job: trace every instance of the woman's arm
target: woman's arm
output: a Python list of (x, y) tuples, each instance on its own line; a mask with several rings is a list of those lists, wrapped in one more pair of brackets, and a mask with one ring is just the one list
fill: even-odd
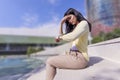
[[(64, 38), (63, 34), (64, 36), (63, 29), (63, 25), (65, 22), (65, 21), (70, 19), (71, 17), (72, 19), (72, 15), (68, 15), (64, 17), (63, 18), (60, 23), (60, 27), (59, 32), (60, 35), (56, 38), (56, 42), (60, 42), (59, 41), (63, 39), (59, 37), (63, 36)], [(66, 39), (66, 41), (67, 41), (67, 40)]]
[(87, 21), (81, 21), (76, 27), (73, 31), (67, 34), (59, 36), (60, 39), (62, 40), (69, 41), (73, 41), (74, 40), (89, 30)]
[(63, 35), (63, 24), (64, 24), (66, 20), (70, 19), (72, 16), (73, 15), (68, 15), (64, 17), (63, 17), (61, 21), (60, 26), (59, 34), (62, 35)]
[(56, 37), (55, 41), (56, 39), (56, 42), (60, 42), (60, 40), (63, 40), (59, 37), (64, 34), (63, 31), (63, 23), (64, 25), (65, 21), (71, 17), (71, 15), (66, 15), (68, 16), (63, 17), (60, 23), (59, 35), (60, 36)]
[(59, 34), (62, 35), (63, 35), (63, 24), (60, 24)]

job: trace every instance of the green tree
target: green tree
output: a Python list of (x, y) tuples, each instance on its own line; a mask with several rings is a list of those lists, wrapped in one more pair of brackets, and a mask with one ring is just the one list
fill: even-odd
[(34, 53), (44, 50), (44, 48), (42, 47), (30, 47), (32, 46), (28, 47), (26, 55), (27, 54), (29, 56)]
[(116, 28), (115, 27), (114, 32), (116, 35), (116, 37), (120, 37), (120, 28)]
[(92, 41), (92, 43), (97, 43), (103, 41), (103, 39), (99, 36), (95, 37), (94, 37)]
[(108, 40), (120, 37), (120, 28), (115, 28), (113, 31), (105, 34), (104, 32), (100, 32), (100, 34), (98, 36), (94, 37), (93, 38), (92, 43), (98, 43), (99, 42)]

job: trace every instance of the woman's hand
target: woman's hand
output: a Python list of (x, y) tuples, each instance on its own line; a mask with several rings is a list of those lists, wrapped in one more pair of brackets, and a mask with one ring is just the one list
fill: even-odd
[(60, 29), (59, 34), (62, 35), (63, 35), (63, 24), (64, 24), (66, 20), (70, 20), (72, 17), (72, 15), (68, 15), (64, 17), (63, 17), (60, 24)]
[(67, 19), (69, 21), (71, 19), (72, 15), (68, 15), (64, 17), (63, 17), (61, 21), (62, 26)]
[(56, 37), (55, 40), (57, 42), (61, 42), (59, 41), (63, 39), (60, 38), (60, 36)]

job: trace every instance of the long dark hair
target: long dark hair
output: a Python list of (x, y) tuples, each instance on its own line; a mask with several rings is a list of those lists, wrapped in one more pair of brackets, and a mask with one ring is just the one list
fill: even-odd
[[(79, 22), (83, 20), (86, 20), (88, 22), (89, 26), (89, 31), (91, 31), (91, 24), (83, 17), (81, 13), (76, 10), (72, 8), (70, 8), (65, 12), (64, 16), (71, 14), (75, 15), (77, 19)], [(73, 31), (74, 27), (74, 25), (70, 24), (66, 19), (65, 24), (66, 24), (66, 28), (65, 32), (68, 33), (72, 31)]]

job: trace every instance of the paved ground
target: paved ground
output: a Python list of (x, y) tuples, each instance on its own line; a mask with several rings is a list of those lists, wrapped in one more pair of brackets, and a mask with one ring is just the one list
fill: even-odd
[[(89, 45), (88, 47), (88, 51), (90, 56), (90, 60), (89, 65), (87, 68), (79, 70), (75, 70), (59, 69), (57, 70), (57, 74), (54, 80), (120, 80), (120, 75), (119, 77), (120, 71), (120, 38), (118, 38), (116, 39), (107, 41), (92, 45)], [(66, 44), (55, 48), (50, 49), (46, 51), (39, 53), (36, 54), (37, 56), (44, 55), (49, 55), (47, 54), (51, 55), (55, 54), (62, 53), (65, 51), (69, 50), (70, 44)], [(45, 80), (45, 69), (41, 70), (43, 71), (39, 71), (39, 70), (35, 73), (30, 76), (27, 80)], [(38, 58), (40, 57), (36, 57)]]

